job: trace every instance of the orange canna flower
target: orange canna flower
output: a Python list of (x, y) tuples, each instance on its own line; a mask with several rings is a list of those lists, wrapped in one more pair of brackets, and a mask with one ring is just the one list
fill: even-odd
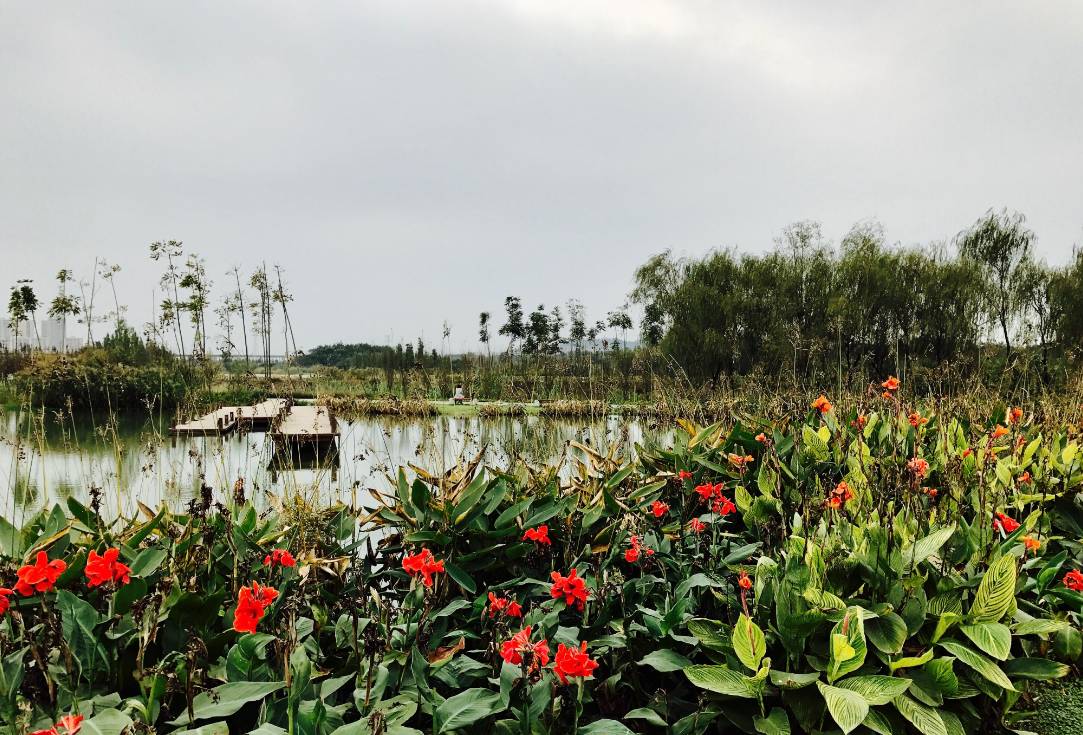
[(1009, 434), (1009, 430), (1005, 427), (999, 424), (997, 424), (991, 434), (991, 438), (995, 440)]
[(822, 414), (828, 413), (834, 408), (825, 395), (821, 394), (816, 400), (811, 403), (811, 408), (818, 410)]
[(907, 465), (908, 469), (919, 479), (925, 477), (929, 468), (929, 464), (925, 459), (915, 457), (908, 462)]
[(747, 572), (742, 570), (739, 574), (738, 580), (738, 584), (741, 589), (747, 590), (752, 589), (753, 583)]
[(747, 464), (754, 461), (754, 457), (751, 455), (745, 455), (743, 456), (731, 453), (727, 455), (730, 463), (739, 469), (745, 468)]
[(888, 391), (896, 391), (900, 386), (900, 382), (898, 378), (893, 376), (889, 376), (886, 380), (881, 383), (880, 385)]
[(1027, 551), (1036, 551), (1040, 549), (1041, 545), (1040, 541), (1029, 535), (1025, 535), (1022, 539), (1023, 542)]
[(927, 417), (923, 417), (919, 412), (915, 411), (908, 416), (909, 423), (916, 428), (922, 425), (927, 424), (929, 420)]
[(1019, 423), (1023, 416), (1023, 411), (1020, 407), (1015, 407), (1010, 410), (1008, 418), (1010, 424), (1015, 424)]

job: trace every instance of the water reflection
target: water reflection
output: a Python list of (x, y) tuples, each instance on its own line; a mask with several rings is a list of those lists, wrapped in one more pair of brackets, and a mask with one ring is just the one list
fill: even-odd
[(387, 475), (400, 466), (419, 466), (431, 472), (444, 472), (459, 460), (483, 452), (485, 463), (505, 468), (518, 459), (538, 464), (562, 458), (571, 439), (606, 451), (616, 444), (627, 457), (633, 455), (635, 445), (669, 441), (670, 433), (614, 416), (596, 423), (524, 417), (399, 419), (382, 417), (340, 422), (339, 451), (321, 456), (283, 456), (264, 433), (232, 434), (225, 437), (171, 437), (166, 424), (156, 418), (119, 418), (99, 424), (92, 417), (60, 418), (11, 411), (0, 417), (0, 513), (16, 523), (40, 509), (71, 496), (85, 503), (100, 494), (102, 511), (107, 515), (135, 513), (139, 501), (153, 509), (161, 504), (180, 509), (206, 485), (225, 499), (238, 478), (244, 478), (247, 493), (258, 505), (266, 502), (267, 494), (303, 493), (312, 500), (325, 503), (362, 497), (367, 488), (388, 489)]

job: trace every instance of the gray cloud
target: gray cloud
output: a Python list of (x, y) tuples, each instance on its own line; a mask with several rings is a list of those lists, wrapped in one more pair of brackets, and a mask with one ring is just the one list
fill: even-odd
[(837, 240), (856, 220), (879, 217), (891, 238), (906, 244), (948, 239), (990, 207), (1008, 206), (1026, 212), (1045, 258), (1061, 263), (1083, 235), (1080, 116), (1083, 109), (1082, 7), (1075, 3), (763, 4), (649, 0), (475, 0), (458, 2), (0, 4), (0, 241), (6, 281), (34, 276), (42, 291), (59, 266), (87, 272), (95, 254), (124, 266), (117, 283), (135, 321), (148, 319), (156, 268), (145, 255), (149, 241), (175, 237), (205, 256), (218, 284), (233, 263), (249, 269), (263, 259), (285, 267), (294, 294), (299, 341), (412, 339), (422, 332), (433, 344), (446, 318), (456, 348), (474, 344), (478, 310), (499, 312), (504, 295), (517, 293), (529, 307), (580, 298), (594, 317), (625, 301), (634, 267), (665, 247), (695, 255), (723, 245), (761, 252), (785, 223), (814, 218)]

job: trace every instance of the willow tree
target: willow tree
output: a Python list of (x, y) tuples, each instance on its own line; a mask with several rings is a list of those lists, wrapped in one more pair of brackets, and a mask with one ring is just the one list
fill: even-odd
[(969, 229), (959, 234), (959, 251), (962, 256), (987, 267), (987, 275), (989, 287), (989, 307), (991, 316), (999, 323), (1004, 341), (1006, 359), (1010, 358), (1012, 353), (1010, 329), (1018, 302), (1014, 286), (1032, 252), (1034, 233), (1025, 226), (1025, 217), (1020, 213), (1009, 213), (1006, 209), (998, 213), (990, 210)]

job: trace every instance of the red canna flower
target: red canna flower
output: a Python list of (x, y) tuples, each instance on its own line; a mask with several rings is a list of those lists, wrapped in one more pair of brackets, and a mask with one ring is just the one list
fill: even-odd
[(700, 495), (701, 499), (705, 502), (709, 501), (716, 495), (720, 495), (724, 485), (721, 483), (714, 485), (706, 483), (693, 488), (695, 492)]
[(10, 607), (10, 596), (14, 594), (13, 590), (6, 588), (0, 588), (0, 616), (6, 614)]
[(916, 478), (920, 479), (925, 477), (929, 468), (929, 463), (924, 459), (915, 457), (907, 462), (907, 468), (914, 474)]
[(488, 592), (489, 606), (489, 614), (490, 618), (495, 618), (497, 614), (504, 611), (508, 604), (508, 599), (495, 595), (492, 591)]
[(528, 529), (523, 534), (522, 541), (531, 541), (541, 545), (551, 545), (551, 541), (548, 535), (548, 529), (547, 525), (541, 525), (536, 528)]
[(922, 492), (931, 498), (936, 498), (938, 494), (938, 490), (935, 488), (925, 488)]
[(963, 452), (961, 456), (965, 459), (973, 454), (973, 450), (970, 448), (966, 448)]
[(569, 677), (591, 678), (594, 670), (598, 667), (598, 663), (586, 653), (587, 642), (582, 641), (579, 648), (567, 647), (562, 643), (558, 645), (554, 665), (554, 672), (562, 684), (567, 685)]
[(683, 470), (678, 471), (678, 478), (683, 481), (692, 479), (693, 473), (689, 471)]
[(1023, 416), (1023, 411), (1020, 407), (1015, 407), (1010, 410), (1008, 418), (1010, 424), (1015, 424), (1019, 423)]
[(1019, 482), (1023, 484), (1032, 484), (1032, 478), (1029, 471), (1025, 471), (1019, 478)]
[[(83, 715), (76, 715), (72, 714), (61, 717), (52, 729), (36, 731), (30, 735), (76, 735), (82, 727)], [(63, 728), (63, 733), (56, 728)]]
[(589, 593), (585, 585), (585, 581), (577, 576), (577, 569), (573, 568), (566, 577), (555, 571), (550, 575), (554, 582), (551, 588), (551, 596), (555, 599), (563, 599), (568, 606), (575, 606), (579, 611), (583, 610)]
[(919, 412), (915, 411), (908, 415), (908, 422), (915, 428), (928, 423), (929, 419), (927, 417), (923, 417)]
[(421, 575), (425, 587), (432, 587), (434, 574), (445, 572), (443, 560), (437, 561), (430, 550), (423, 548), (418, 554), (404, 556), (403, 567), (406, 572), (415, 576)]
[(652, 503), (650, 510), (653, 515), (657, 518), (660, 518), (668, 512), (669, 508), (668, 504), (658, 500), (657, 500)]
[(67, 566), (64, 561), (59, 559), (50, 561), (45, 551), (38, 551), (35, 564), (22, 566), (17, 572), (18, 578), (14, 589), (20, 594), (25, 597), (33, 595), (35, 591), (44, 593), (50, 591)]
[(1010, 433), (1007, 428), (999, 424), (997, 424), (991, 434), (991, 438), (995, 440), (1004, 436)]
[(893, 376), (889, 376), (886, 380), (881, 383), (881, 386), (888, 391), (894, 391), (898, 390), (900, 386), (900, 382), (898, 378)]
[(719, 495), (712, 505), (712, 511), (724, 517), (736, 511), (736, 506), (731, 500), (724, 496)]
[(630, 563), (634, 563), (640, 559), (641, 552), (649, 556), (654, 555), (654, 550), (649, 548), (643, 549), (638, 536), (633, 534), (630, 538), (630, 548), (625, 551), (625, 559)]
[(267, 607), (271, 605), (278, 595), (278, 591), (273, 588), (262, 586), (254, 581), (250, 586), (242, 587), (239, 592), (233, 627), (237, 632), (250, 633), (255, 633), (259, 622), (264, 615)]
[(123, 563), (118, 561), (119, 553), (119, 548), (110, 548), (105, 551), (103, 555), (99, 556), (96, 551), (90, 551), (85, 569), (85, 573), (88, 580), (88, 587), (93, 587), (108, 583), (114, 583), (118, 585), (128, 584), (130, 580), (130, 568)]
[(1078, 570), (1072, 570), (1067, 573), (1063, 579), (1063, 584), (1071, 590), (1079, 592), (1083, 591), (1083, 574)]
[(689, 529), (695, 534), (699, 534), (706, 529), (707, 524), (702, 521), (698, 518), (692, 518), (688, 524)]
[(272, 567), (277, 566), (293, 567), (296, 565), (296, 561), (292, 554), (287, 550), (283, 549), (273, 549), (270, 555), (265, 556), (263, 565)]
[(522, 609), (518, 602), (510, 598), (501, 597), (490, 591), (488, 594), (489, 604), (489, 617), (494, 618), (501, 614), (511, 617), (522, 617)]
[(994, 528), (1002, 532), (1006, 535), (1013, 533), (1020, 527), (1020, 523), (1008, 516), (1002, 513), (997, 513), (997, 519), (993, 521)]
[(821, 414), (825, 414), (831, 411), (833, 407), (832, 405), (822, 393), (816, 400), (811, 403), (811, 408), (818, 410)]
[(852, 423), (852, 427), (853, 426), (858, 429), (862, 429), (866, 426), (867, 422), (867, 417), (863, 414), (859, 414)]
[(514, 665), (523, 665), (524, 656), (528, 658), (530, 667), (532, 671), (548, 664), (550, 657), (549, 647), (547, 641), (543, 639), (535, 643), (531, 643), (530, 639), (532, 626), (527, 626), (511, 638), (502, 643), (500, 654), (504, 661)]
[(753, 583), (747, 572), (742, 570), (739, 574), (738, 580), (738, 584), (741, 589), (746, 590), (751, 590)]
[(74, 735), (80, 731), (84, 716), (82, 715), (71, 714), (61, 717), (57, 724), (62, 727), (67, 735)]

